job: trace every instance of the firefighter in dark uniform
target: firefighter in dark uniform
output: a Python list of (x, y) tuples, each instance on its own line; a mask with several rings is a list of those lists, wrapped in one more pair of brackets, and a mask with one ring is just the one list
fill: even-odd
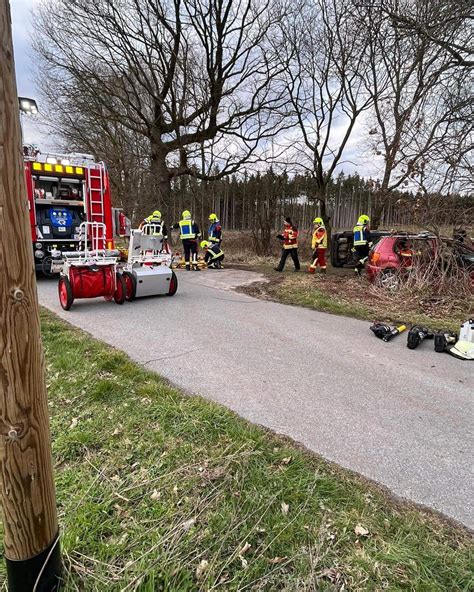
[(187, 210), (182, 212), (182, 220), (172, 227), (176, 229), (179, 228), (180, 232), (180, 238), (183, 244), (184, 256), (186, 266), (186, 270), (190, 270), (199, 271), (197, 260), (198, 244), (198, 240), (201, 236), (200, 230), (196, 222), (192, 219), (191, 212)]
[(220, 246), (222, 242), (222, 228), (217, 216), (214, 212), (209, 215), (209, 219), (210, 225), (208, 231), (208, 241), (212, 243), (218, 244)]
[(224, 258), (224, 253), (218, 243), (213, 244), (208, 241), (202, 241), (200, 244), (201, 248), (205, 250), (204, 260), (208, 268), (220, 269), (223, 267), (222, 262)]
[(290, 216), (285, 219), (283, 234), (277, 235), (277, 238), (283, 241), (283, 244), (280, 262), (274, 269), (279, 272), (283, 271), (288, 255), (291, 255), (295, 268), (295, 272), (300, 271), (300, 264), (298, 256), (298, 229), (292, 222)]
[(360, 275), (365, 266), (369, 253), (370, 248), (372, 245), (369, 226), (370, 218), (366, 215), (360, 215), (357, 223), (353, 230), (354, 239), (353, 242), (353, 250), (356, 259), (355, 272)]

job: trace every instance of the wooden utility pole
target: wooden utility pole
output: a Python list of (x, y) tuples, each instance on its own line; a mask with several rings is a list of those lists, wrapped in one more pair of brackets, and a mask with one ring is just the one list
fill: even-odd
[(8, 578), (8, 589), (12, 592), (50, 592), (58, 588), (61, 565), (58, 538), (58, 529), (50, 443), (49, 421), (35, 277), (22, 154), (18, 101), (15, 77), (9, 0), (0, 0), (0, 473), (1, 497), (4, 531), (4, 544)]

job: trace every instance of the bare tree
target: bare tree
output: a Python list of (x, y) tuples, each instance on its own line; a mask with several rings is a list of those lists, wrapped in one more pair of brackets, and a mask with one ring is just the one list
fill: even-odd
[(315, 191), (313, 198), (319, 203), (322, 217), (330, 230), (330, 213), (327, 206), (326, 189), (337, 168), (341, 165), (357, 120), (363, 111), (369, 108), (372, 100), (365, 87), (365, 73), (366, 63), (361, 58), (365, 50), (364, 33), (357, 30), (349, 4), (339, 0), (302, 0), (293, 6), (294, 10), (281, 24), (282, 46), (286, 54), (286, 85), (298, 131), (287, 140), (289, 158), (295, 164), (297, 169), (305, 169), (313, 176)]
[[(71, 114), (65, 111), (61, 113), (58, 121), (45, 118), (42, 127), (54, 134), (61, 150), (68, 151), (84, 152), (95, 155), (98, 159), (106, 162), (114, 200), (114, 204), (123, 208), (132, 219), (140, 218), (154, 205), (156, 196), (153, 191), (148, 163), (149, 155), (148, 143), (142, 135), (132, 131), (113, 119), (103, 119), (99, 121), (88, 113), (87, 105), (83, 105), (79, 119), (77, 113)], [(61, 132), (59, 136), (55, 133), (55, 127), (59, 121), (61, 125)], [(45, 89), (44, 93), (53, 103), (54, 97)]]
[[(423, 194), (434, 193), (441, 195), (460, 194), (474, 194), (473, 164), (472, 157), (474, 145), (474, 100), (472, 96), (472, 77), (469, 68), (460, 68), (454, 75), (447, 78), (446, 84), (442, 86), (430, 106), (435, 119), (441, 114), (441, 124), (438, 131), (438, 135), (443, 141), (434, 142), (427, 156), (420, 161), (417, 174), (412, 178)], [(422, 144), (427, 133), (425, 125), (418, 136), (418, 145)]]
[(276, 111), (284, 103), (282, 93), (275, 92), (273, 82), (280, 72), (279, 61), (267, 41), (279, 16), (268, 0), (97, 0), (51, 0), (41, 7), (35, 47), (44, 64), (42, 84), (54, 102), (56, 128), (61, 131), (71, 120), (80, 125), (84, 113), (95, 122), (99, 133), (111, 122), (145, 138), (148, 143), (148, 158), (158, 204), (165, 208), (170, 204), (171, 181), (178, 176), (192, 174), (199, 178), (205, 176), (192, 158), (211, 142), (232, 138), (232, 146), (223, 146), (219, 177), (233, 171), (256, 151), (261, 141), (278, 130)]
[(430, 0), (427, 4), (427, 11), (422, 15), (406, 10), (407, 4), (392, 5), (392, 3), (381, 3), (382, 7), (390, 17), (394, 25), (402, 31), (419, 36), (429, 42), (437, 45), (449, 54), (453, 66), (474, 67), (474, 46), (472, 42), (472, 22), (474, 18), (474, 11), (472, 3), (467, 0)]
[(430, 2), (423, 0), (419, 2), (389, 0), (381, 6), (372, 2), (356, 5), (361, 22), (368, 32), (370, 75), (367, 80), (367, 88), (373, 99), (373, 125), (370, 131), (372, 146), (376, 156), (380, 157), (380, 175), (375, 194), (375, 207), (372, 218), (373, 226), (377, 227), (394, 190), (407, 186), (422, 176), (426, 163), (447, 141), (453, 130), (452, 126), (459, 110), (463, 108), (464, 99), (454, 99), (450, 90), (456, 77), (464, 75), (462, 69), (454, 68), (451, 56), (439, 43), (394, 26), (390, 14), (400, 14), (402, 9), (409, 12), (415, 20), (423, 20), (430, 11)]

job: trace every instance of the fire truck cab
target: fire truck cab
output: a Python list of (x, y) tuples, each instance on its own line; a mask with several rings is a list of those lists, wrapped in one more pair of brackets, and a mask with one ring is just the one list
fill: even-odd
[(118, 226), (117, 222), (123, 214), (121, 210), (112, 208), (109, 179), (104, 163), (97, 163), (92, 156), (84, 154), (60, 154), (54, 153), (42, 154), (37, 151), (29, 152), (25, 149), (24, 154), (25, 174), (35, 266), (36, 270), (48, 275), (59, 272), (63, 263), (62, 253), (78, 250), (80, 238), (80, 225), (84, 222), (93, 222), (105, 224), (106, 230), (103, 249), (114, 249), (114, 231)]

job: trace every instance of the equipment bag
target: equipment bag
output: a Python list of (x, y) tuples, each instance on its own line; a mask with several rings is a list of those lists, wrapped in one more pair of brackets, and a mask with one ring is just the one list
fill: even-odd
[(69, 272), (69, 277), (73, 292), (74, 298), (93, 298), (101, 296), (113, 296), (115, 289), (115, 269), (113, 264), (101, 266), (71, 266)]

